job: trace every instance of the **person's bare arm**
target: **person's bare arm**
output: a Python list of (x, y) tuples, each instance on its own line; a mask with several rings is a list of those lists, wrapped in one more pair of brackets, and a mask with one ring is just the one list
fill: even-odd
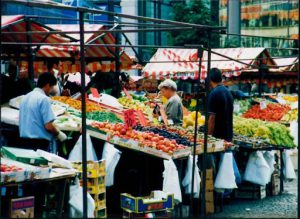
[(56, 136), (60, 133), (59, 132), (53, 124), (53, 122), (48, 122), (50, 123), (46, 123), (45, 126), (44, 126), (47, 131), (51, 133), (55, 136)]
[(208, 135), (212, 135), (214, 131), (215, 123), (215, 116), (216, 118), (215, 114), (211, 114), (209, 115), (208, 124)]

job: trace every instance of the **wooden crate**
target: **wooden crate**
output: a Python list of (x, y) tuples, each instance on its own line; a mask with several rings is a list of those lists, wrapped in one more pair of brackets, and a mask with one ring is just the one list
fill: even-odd
[(206, 201), (206, 214), (213, 214), (215, 212), (214, 203), (215, 202), (210, 202)]
[(279, 174), (275, 173), (276, 174), (272, 174), (271, 182), (272, 192), (271, 190), (271, 195), (278, 195), (280, 191), (280, 179)]
[(262, 199), (266, 197), (266, 188), (267, 187), (263, 186), (252, 184), (248, 183), (250, 184), (244, 184), (240, 185), (238, 189), (234, 190), (234, 194), (235, 198), (246, 199)]

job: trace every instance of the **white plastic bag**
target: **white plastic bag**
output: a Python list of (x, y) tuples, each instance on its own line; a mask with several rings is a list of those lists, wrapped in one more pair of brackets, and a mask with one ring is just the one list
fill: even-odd
[[(71, 152), (70, 152), (68, 160), (72, 161), (81, 162), (82, 162), (82, 136), (79, 137), (81, 138), (79, 138)], [(90, 135), (87, 132), (86, 137), (86, 146), (87, 156), (87, 160), (94, 161), (98, 161), (94, 148), (91, 141)]]
[(294, 139), (294, 141), (293, 141), (296, 146), (298, 146), (298, 122), (296, 121), (292, 121), (290, 125), (290, 133), (291, 135)]
[(265, 159), (269, 166), (270, 170), (270, 175), (271, 173), (270, 178), (273, 173), (275, 169), (274, 164), (275, 166), (275, 152), (273, 151), (265, 151), (263, 155)]
[(165, 169), (163, 173), (163, 179), (164, 177), (163, 184), (163, 191), (167, 193), (174, 194), (174, 199), (180, 202), (182, 201), (182, 197), (179, 179), (177, 168), (172, 159), (169, 160), (164, 160), (164, 167)]
[(268, 164), (264, 158), (262, 153), (261, 151), (257, 151), (252, 153), (251, 153), (248, 160), (244, 176), (244, 180), (247, 181), (264, 186), (265, 185), (270, 181), (271, 172), (270, 168)]
[(102, 157), (106, 162), (106, 176), (105, 178), (107, 187), (112, 186), (113, 186), (114, 182), (114, 175), (115, 169), (120, 159), (121, 155), (122, 152), (115, 148), (114, 145), (110, 144), (111, 143), (106, 142), (104, 146)]
[(233, 157), (232, 153), (224, 153), (222, 157), (221, 158), (219, 169), (215, 180), (214, 186), (217, 190), (222, 189), (232, 189), (237, 188), (235, 174), (234, 175), (233, 162)]
[[(185, 173), (185, 176), (182, 182), (183, 187), (185, 187), (185, 194), (191, 194), (192, 184), (192, 180), (193, 162), (193, 156), (191, 155), (189, 155), (188, 161)], [(197, 165), (198, 157), (196, 154), (195, 158), (195, 162), (194, 181), (194, 198), (199, 198), (200, 192), (200, 186), (201, 180), (198, 166)]]
[(286, 180), (287, 179), (296, 179), (296, 175), (294, 169), (292, 161), (290, 156), (291, 152), (290, 150), (284, 150), (283, 153), (283, 161), (284, 167), (283, 172)]
[[(75, 185), (71, 185), (70, 188), (70, 196), (69, 200), (70, 208), (70, 212), (69, 214), (70, 218), (82, 218), (83, 216), (83, 190), (81, 186), (79, 185), (79, 181), (77, 177), (75, 180)], [(89, 193), (87, 193), (88, 207), (88, 213), (87, 211), (88, 218), (94, 218), (95, 202), (94, 200)]]

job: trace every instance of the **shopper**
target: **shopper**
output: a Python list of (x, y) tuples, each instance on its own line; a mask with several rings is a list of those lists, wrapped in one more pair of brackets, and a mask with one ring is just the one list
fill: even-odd
[(168, 120), (172, 120), (174, 124), (179, 125), (183, 124), (182, 123), (183, 117), (183, 108), (182, 103), (180, 97), (176, 94), (177, 88), (177, 86), (175, 82), (169, 79), (167, 79), (161, 83), (158, 87), (160, 91), (162, 96), (163, 96), (167, 99), (167, 103), (165, 105), (165, 109), (167, 116)]
[(38, 79), (37, 86), (34, 90), (27, 94), (23, 99), (20, 106), (20, 111), (19, 126), (20, 136), (22, 139), (22, 144), (28, 148), (35, 149), (33, 150), (39, 149), (48, 150), (50, 143), (55, 142), (55, 136), (58, 140), (63, 141), (67, 139), (67, 136), (62, 132), (57, 129), (53, 124), (55, 117), (51, 108), (51, 104), (50, 100), (48, 96), (54, 91), (54, 88), (57, 83), (57, 81), (54, 75), (50, 73), (45, 73), (40, 75)]
[(231, 141), (233, 136), (233, 98), (230, 92), (222, 83), (222, 74), (220, 70), (216, 68), (212, 68), (209, 73), (210, 83), (211, 88), (212, 86), (212, 90), (208, 97), (208, 110), (209, 114), (208, 127), (208, 134), (209, 134), (217, 138), (223, 139), (227, 141)]

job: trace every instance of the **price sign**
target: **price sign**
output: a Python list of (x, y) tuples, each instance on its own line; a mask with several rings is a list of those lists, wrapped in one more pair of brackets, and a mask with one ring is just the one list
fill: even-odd
[(235, 113), (239, 113), (240, 111), (240, 104), (237, 102), (235, 102), (234, 105), (234, 111)]
[(127, 98), (131, 100), (132, 98), (132, 97), (129, 93), (126, 88), (123, 88), (123, 91), (127, 97)]
[(267, 108), (267, 102), (264, 100), (263, 99), (260, 103), (260, 109), (263, 110), (263, 109)]
[(94, 98), (100, 98), (100, 95), (97, 89), (95, 88), (90, 88), (92, 94)]
[(142, 111), (138, 110), (135, 112), (137, 112), (138, 118), (141, 125), (145, 127), (148, 125), (148, 122), (145, 116)]
[(136, 126), (137, 122), (136, 121), (135, 114), (135, 110), (129, 109), (131, 110), (128, 110), (124, 111), (124, 117), (125, 127), (127, 128)]

